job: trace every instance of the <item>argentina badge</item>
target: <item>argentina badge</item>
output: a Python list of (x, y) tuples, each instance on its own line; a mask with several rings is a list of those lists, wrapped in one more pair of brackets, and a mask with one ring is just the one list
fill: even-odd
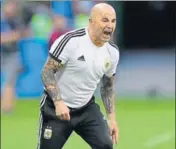
[(104, 70), (107, 71), (108, 70), (110, 66), (110, 62), (109, 58), (106, 58), (104, 62)]
[(46, 128), (44, 132), (44, 138), (47, 139), (51, 139), (52, 135), (52, 129), (50, 128)]

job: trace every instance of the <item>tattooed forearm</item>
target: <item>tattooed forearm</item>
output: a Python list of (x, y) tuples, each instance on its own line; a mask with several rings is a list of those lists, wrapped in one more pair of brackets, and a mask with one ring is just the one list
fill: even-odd
[(61, 67), (61, 63), (60, 63), (56, 61), (50, 57), (49, 57), (43, 69), (41, 74), (41, 78), (46, 90), (47, 90), (47, 92), (53, 100), (54, 102), (60, 100), (61, 100), (59, 92), (56, 86), (57, 83), (55, 79), (55, 74), (59, 69)]
[(113, 112), (114, 112), (114, 95), (113, 82), (113, 78), (114, 77), (110, 78), (106, 76), (103, 76), (100, 89), (101, 97), (103, 101), (107, 114), (109, 114)]

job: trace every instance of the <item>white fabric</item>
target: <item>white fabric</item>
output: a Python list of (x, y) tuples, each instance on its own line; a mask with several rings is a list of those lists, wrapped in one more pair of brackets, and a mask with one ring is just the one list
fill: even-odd
[[(96, 47), (92, 42), (88, 34), (87, 27), (86, 29), (86, 35), (78, 37), (71, 38), (66, 45), (61, 53), (58, 57), (62, 62), (64, 66), (56, 75), (57, 83), (59, 91), (61, 95), (62, 100), (64, 101), (67, 106), (74, 108), (78, 108), (83, 106), (88, 103), (97, 87), (97, 86), (104, 74), (110, 77), (116, 72), (116, 68), (118, 64), (119, 58), (119, 51), (107, 42), (104, 46), (100, 47)], [(55, 41), (50, 50), (51, 55), (56, 47), (64, 36), (62, 36)]]

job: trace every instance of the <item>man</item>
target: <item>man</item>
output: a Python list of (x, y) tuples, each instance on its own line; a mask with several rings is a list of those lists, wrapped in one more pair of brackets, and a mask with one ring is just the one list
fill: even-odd
[(19, 16), (19, 10), (17, 2), (12, 1), (8, 1), (3, 3), (2, 11), (1, 28), (1, 62), (2, 70), (5, 75), (5, 83), (2, 94), (2, 111), (5, 112), (10, 112), (13, 108), (13, 102), (15, 98), (14, 88), (18, 74), (21, 68), (19, 58), (19, 53), (17, 43), (21, 38), (22, 37), (24, 37), (26, 31), (24, 27), (24, 23), (22, 19), (23, 18)]
[[(92, 149), (113, 149), (113, 144), (117, 143), (118, 131), (115, 118), (114, 99), (114, 90), (113, 92), (114, 77), (119, 59), (119, 52), (114, 44), (111, 44), (109, 41), (115, 29), (116, 23), (116, 17), (114, 9), (109, 4), (101, 3), (94, 6), (91, 11), (88, 27), (70, 32), (63, 35), (56, 40), (49, 51), (50, 55), (42, 71), (41, 77), (44, 85), (45, 91), (42, 97), (40, 105), (40, 120), (38, 149), (61, 149), (72, 132), (73, 130), (85, 140), (90, 145)], [(108, 122), (108, 126), (103, 116), (98, 105), (94, 101), (94, 97), (93, 95), (97, 85), (100, 81), (102, 82), (101, 89), (101, 94), (104, 105), (107, 112)]]
[(69, 31), (69, 29), (65, 26), (67, 26), (67, 22), (65, 17), (60, 15), (61, 16), (57, 15), (54, 15), (53, 18), (53, 30), (50, 35), (49, 37), (48, 46), (50, 50), (51, 46), (57, 38)]

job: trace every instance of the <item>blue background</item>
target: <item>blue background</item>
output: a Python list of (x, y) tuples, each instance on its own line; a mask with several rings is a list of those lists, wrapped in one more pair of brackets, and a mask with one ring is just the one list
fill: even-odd
[[(43, 66), (46, 60), (48, 54), (47, 43), (45, 40), (42, 40), (31, 38), (28, 39), (24, 39), (18, 42), (20, 43), (18, 43), (20, 54), (20, 60), (23, 67), (23, 71), (19, 74), (16, 84), (15, 91), (16, 89), (16, 95), (19, 97), (36, 97), (41, 95), (43, 89), (42, 84), (40, 77), (40, 74)], [(3, 73), (2, 71), (1, 78), (1, 86), (3, 85), (4, 81), (3, 82), (4, 78)]]

